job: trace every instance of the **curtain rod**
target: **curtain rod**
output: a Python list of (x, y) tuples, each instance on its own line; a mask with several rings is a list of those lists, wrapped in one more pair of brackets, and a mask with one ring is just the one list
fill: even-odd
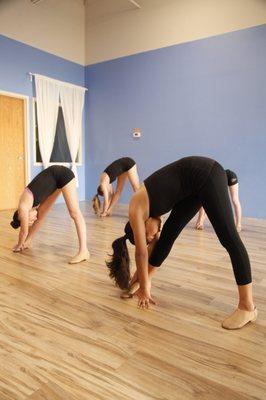
[(54, 81), (62, 85), (73, 87), (77, 87), (85, 90), (86, 92), (88, 89), (82, 86), (77, 85), (70, 83), (62, 81), (52, 78), (42, 75), (35, 73), (29, 72), (30, 80), (32, 83), (32, 77), (36, 75), (37, 75), (49, 80)]

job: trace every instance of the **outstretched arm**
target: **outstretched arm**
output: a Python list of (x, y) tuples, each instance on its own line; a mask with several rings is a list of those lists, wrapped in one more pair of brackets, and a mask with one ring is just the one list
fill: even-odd
[(23, 250), (25, 241), (27, 237), (28, 233), (29, 215), (29, 211), (31, 210), (33, 202), (33, 198), (31, 194), (25, 189), (22, 194), (20, 198), (18, 207), (18, 211), (20, 222), (20, 229), (18, 241), (17, 245), (14, 246), (13, 249), (14, 252), (19, 252)]
[(57, 190), (53, 193), (39, 206), (38, 211), (38, 218), (30, 228), (26, 239), (25, 246), (25, 247), (29, 247), (32, 240), (35, 235), (42, 225), (47, 214), (51, 209), (56, 200), (60, 194), (62, 190)]
[[(158, 232), (153, 240), (148, 246), (148, 256), (150, 257), (155, 246), (160, 236), (160, 232)], [(155, 273), (158, 268), (156, 267), (154, 267), (149, 264), (148, 267), (148, 273), (149, 281), (151, 281), (151, 276)], [(132, 277), (130, 282), (130, 286), (131, 286), (135, 283), (138, 282), (138, 277), (137, 270), (136, 270)]]
[(14, 252), (19, 252), (23, 250), (24, 249), (24, 245), (28, 234), (28, 218), (29, 210), (26, 206), (25, 208), (23, 205), (19, 207), (20, 229), (18, 241), (17, 245), (14, 246), (13, 249)]
[(103, 184), (102, 186), (101, 184), (101, 188), (103, 193), (104, 198), (103, 209), (102, 214), (101, 212), (100, 216), (102, 216), (102, 217), (107, 215), (107, 213), (110, 203), (108, 190), (107, 186)]
[(149, 279), (148, 268), (148, 251), (146, 241), (145, 224), (142, 211), (140, 206), (135, 202), (131, 202), (129, 210), (129, 217), (130, 223), (134, 233), (135, 249), (135, 259), (136, 263), (138, 280), (140, 284), (140, 288), (137, 292), (138, 298), (139, 298), (138, 305), (141, 308), (148, 308), (150, 302), (154, 304), (155, 303), (151, 296), (150, 291)]

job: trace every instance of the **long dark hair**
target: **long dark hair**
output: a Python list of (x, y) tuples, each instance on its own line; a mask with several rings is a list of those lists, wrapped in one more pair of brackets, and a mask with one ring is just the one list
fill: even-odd
[(128, 289), (130, 281), (130, 259), (127, 246), (126, 240), (129, 239), (132, 244), (134, 244), (134, 238), (133, 231), (131, 227), (129, 221), (125, 227), (124, 232), (125, 230), (125, 235), (117, 239), (112, 243), (113, 255), (109, 256), (111, 257), (109, 261), (106, 261), (106, 264), (109, 270), (109, 274), (110, 278), (114, 280), (117, 286), (122, 289)]

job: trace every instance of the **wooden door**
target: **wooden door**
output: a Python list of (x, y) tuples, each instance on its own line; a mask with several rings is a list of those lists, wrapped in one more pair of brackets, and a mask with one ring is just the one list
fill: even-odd
[(0, 210), (12, 209), (17, 207), (19, 198), (25, 186), (25, 132), (24, 109), (25, 105), (23, 99), (4, 95), (0, 95), (0, 192)]

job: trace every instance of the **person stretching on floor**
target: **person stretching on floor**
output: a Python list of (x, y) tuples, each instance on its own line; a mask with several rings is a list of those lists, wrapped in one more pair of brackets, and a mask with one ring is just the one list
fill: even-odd
[[(236, 227), (238, 232), (241, 232), (241, 228), (242, 210), (239, 198), (239, 187), (237, 175), (232, 171), (228, 169), (226, 171), (225, 169), (231, 200), (234, 210)], [(201, 207), (199, 211), (198, 218), (195, 227), (195, 229), (199, 230), (203, 230), (204, 228), (204, 224), (205, 214), (206, 214), (203, 207)]]
[(20, 198), (18, 208), (13, 215), (13, 219), (10, 224), (15, 229), (20, 228), (18, 243), (13, 248), (13, 252), (19, 252), (29, 247), (33, 238), (42, 225), (45, 217), (60, 194), (63, 194), (69, 213), (75, 224), (79, 242), (79, 253), (68, 262), (72, 264), (77, 263), (89, 259), (90, 254), (87, 248), (86, 237), (86, 227), (85, 222), (79, 207), (79, 203), (77, 195), (75, 178), (74, 174), (70, 169), (63, 166), (59, 166), (53, 165), (44, 170), (33, 179), (24, 190)]
[[(122, 193), (125, 182), (128, 178), (134, 191), (138, 189), (140, 185), (139, 180), (136, 163), (132, 158), (127, 157), (123, 157), (115, 161), (106, 168), (100, 177), (100, 183), (97, 189), (97, 193), (93, 199), (93, 208), (96, 214), (100, 215), (102, 217), (110, 216)], [(101, 204), (99, 196), (104, 196), (103, 210), (101, 212)], [(117, 184), (115, 192), (112, 185), (112, 184), (117, 178)]]
[[(226, 249), (230, 256), (238, 289), (239, 299), (238, 307), (235, 312), (223, 321), (222, 326), (227, 329), (238, 329), (257, 318), (257, 310), (254, 306), (252, 292), (252, 279), (249, 258), (245, 247), (241, 240), (236, 228), (228, 192), (226, 173), (220, 164), (214, 160), (208, 158), (195, 156), (181, 159), (170, 164), (160, 169), (147, 178), (144, 183), (131, 199), (129, 207), (129, 215), (130, 229), (128, 226), (126, 235), (115, 240), (112, 245), (114, 252), (112, 257), (107, 263), (111, 276), (122, 289), (130, 287), (129, 257), (126, 242), (128, 238), (135, 246), (135, 256), (137, 271), (134, 279), (139, 281), (140, 287), (136, 293), (138, 297), (138, 307), (143, 308), (148, 308), (150, 303), (154, 303), (151, 294), (151, 288), (150, 277), (167, 257), (177, 237), (190, 220), (195, 216), (199, 209), (203, 206), (222, 246)], [(170, 215), (164, 224), (159, 239), (156, 243), (150, 257), (148, 256), (147, 245), (148, 226), (151, 219), (157, 218), (170, 211)], [(125, 276), (126, 280), (121, 280), (121, 273)], [(150, 236), (149, 240), (154, 239)], [(135, 283), (132, 279), (131, 284)]]

